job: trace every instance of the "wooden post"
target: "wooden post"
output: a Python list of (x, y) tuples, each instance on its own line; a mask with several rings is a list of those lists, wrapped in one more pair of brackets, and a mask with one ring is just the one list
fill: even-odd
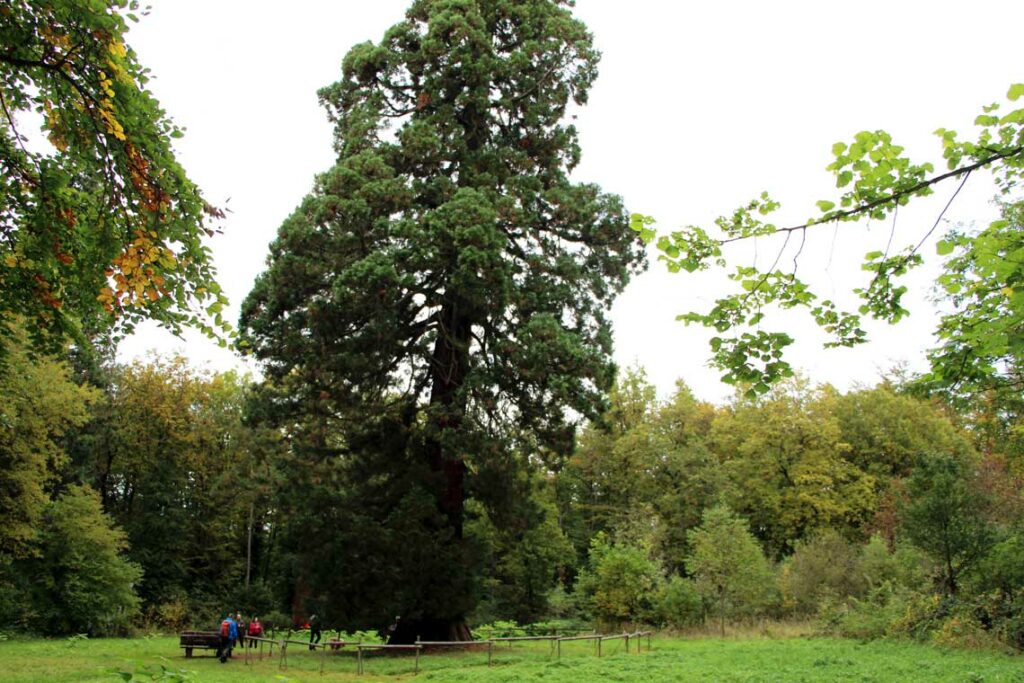
[(420, 654), (422, 646), (419, 643), (420, 639), (418, 635), (417, 640), (417, 646), (415, 650), (415, 657), (414, 674), (418, 676), (419, 668)]
[(647, 640), (648, 652), (652, 651), (651, 650), (651, 632), (647, 632)]
[(596, 640), (597, 644), (597, 656), (600, 658), (602, 655), (602, 644), (603, 638), (599, 638)]
[(630, 637), (628, 633), (624, 633), (625, 647), (625, 651), (627, 655), (630, 651), (629, 641)]
[(363, 669), (362, 646), (357, 644), (357, 672), (359, 675), (363, 675)]
[(494, 642), (492, 639), (488, 639), (488, 667), (492, 667), (493, 649)]
[(560, 662), (561, 650), (561, 643), (562, 641), (560, 637), (557, 641), (557, 658)]

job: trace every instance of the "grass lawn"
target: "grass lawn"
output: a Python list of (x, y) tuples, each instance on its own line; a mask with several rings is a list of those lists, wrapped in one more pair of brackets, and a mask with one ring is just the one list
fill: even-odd
[(693, 681), (767, 682), (772, 681), (987, 681), (1024, 681), (1024, 658), (998, 653), (944, 649), (908, 643), (852, 641), (820, 638), (768, 639), (654, 639), (652, 651), (624, 653), (622, 641), (605, 642), (601, 659), (596, 656), (592, 643), (563, 643), (561, 660), (556, 660), (547, 644), (516, 645), (512, 648), (495, 644), (493, 667), (487, 668), (487, 651), (423, 655), (418, 676), (413, 675), (413, 656), (371, 656), (366, 659), (364, 676), (357, 676), (354, 656), (328, 655), (324, 675), (320, 676), (320, 655), (293, 645), (288, 655), (288, 669), (279, 669), (279, 656), (248, 665), (237, 657), (224, 665), (211, 656), (198, 656), (186, 661), (172, 636), (130, 640), (13, 640), (0, 643), (0, 681), (18, 683), (120, 681), (115, 672), (162, 664), (172, 669), (188, 669), (191, 681), (211, 682), (354, 681), (425, 680), (433, 683), (546, 681), (553, 683)]

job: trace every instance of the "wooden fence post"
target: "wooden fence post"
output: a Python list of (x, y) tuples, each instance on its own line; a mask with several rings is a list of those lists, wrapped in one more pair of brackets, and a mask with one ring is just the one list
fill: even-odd
[(492, 639), (488, 639), (488, 667), (492, 667), (493, 649), (494, 642)]

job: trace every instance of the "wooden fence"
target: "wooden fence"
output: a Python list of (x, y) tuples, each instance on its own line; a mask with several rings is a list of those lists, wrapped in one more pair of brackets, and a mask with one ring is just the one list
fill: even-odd
[(647, 651), (651, 649), (651, 631), (636, 631), (631, 633), (624, 632), (620, 634), (550, 635), (494, 637), (482, 640), (464, 641), (423, 641), (418, 638), (415, 644), (393, 645), (375, 643), (349, 642), (336, 638), (324, 642), (316, 643), (291, 639), (287, 637), (279, 639), (247, 636), (243, 644), (245, 665), (251, 665), (255, 661), (273, 657), (276, 646), (279, 653), (279, 669), (288, 669), (287, 657), (289, 645), (296, 645), (314, 651), (319, 650), (321, 675), (325, 670), (325, 661), (329, 650), (339, 653), (355, 651), (357, 675), (365, 674), (365, 660), (364, 653), (372, 651), (413, 651), (415, 657), (414, 672), (419, 673), (420, 658), (425, 648), (429, 650), (447, 648), (487, 648), (488, 666), (492, 666), (495, 644), (506, 643), (510, 649), (516, 643), (548, 641), (551, 645), (551, 651), (560, 661), (563, 642), (594, 641), (596, 656), (602, 657), (602, 642), (623, 640), (625, 653), (631, 653), (631, 640), (636, 643), (636, 653), (641, 654), (642, 638), (647, 638)]

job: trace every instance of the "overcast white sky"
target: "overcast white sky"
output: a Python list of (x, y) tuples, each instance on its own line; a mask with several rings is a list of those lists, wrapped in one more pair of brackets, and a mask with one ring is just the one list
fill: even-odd
[[(832, 144), (864, 129), (885, 128), (917, 158), (938, 160), (938, 144), (930, 132), (941, 126), (967, 133), (982, 104), (1003, 100), (1009, 83), (1024, 81), (1018, 32), (1024, 24), (1024, 2), (876, 1), (840, 2), (699, 2), (580, 0), (575, 12), (591, 29), (603, 54), (599, 79), (578, 119), (584, 155), (576, 177), (623, 196), (629, 209), (655, 216), (663, 230), (688, 224), (705, 225), (766, 189), (784, 204), (777, 223), (798, 223), (812, 214), (814, 201), (834, 196), (832, 178), (824, 171)], [(343, 55), (356, 42), (379, 40), (386, 28), (401, 19), (409, 0), (152, 0), (153, 11), (131, 30), (129, 41), (156, 77), (151, 86), (164, 108), (188, 132), (177, 144), (178, 157), (212, 203), (231, 208), (224, 234), (211, 241), (220, 279), (232, 301), (231, 320), (264, 264), (267, 246), (282, 221), (311, 188), (314, 175), (332, 165), (331, 128), (317, 103), (315, 90), (338, 79)], [(675, 314), (709, 306), (723, 287), (724, 275), (670, 275), (656, 262), (629, 286), (613, 308), (617, 362), (643, 365), (664, 396), (681, 377), (704, 399), (721, 400), (732, 392), (707, 365), (707, 332), (675, 322)], [(929, 303), (929, 274), (914, 279), (913, 318), (895, 327), (871, 325), (872, 342), (855, 350), (821, 351), (821, 337), (798, 321), (778, 321), (801, 339), (790, 358), (812, 378), (846, 388), (857, 382), (869, 383), (899, 361), (921, 369), (936, 319)], [(802, 253), (799, 270), (831, 297), (863, 281), (858, 259), (888, 239), (890, 225), (825, 227)], [(196, 334), (182, 340), (147, 326), (121, 347), (121, 359), (141, 356), (151, 349), (184, 351), (196, 364), (222, 370), (242, 363)], [(990, 221), (992, 188), (986, 177), (973, 178), (946, 216), (952, 222)], [(900, 215), (894, 247), (917, 241), (931, 226), (954, 187), (949, 186), (928, 203)], [(762, 266), (771, 256), (771, 244), (757, 245)]]

